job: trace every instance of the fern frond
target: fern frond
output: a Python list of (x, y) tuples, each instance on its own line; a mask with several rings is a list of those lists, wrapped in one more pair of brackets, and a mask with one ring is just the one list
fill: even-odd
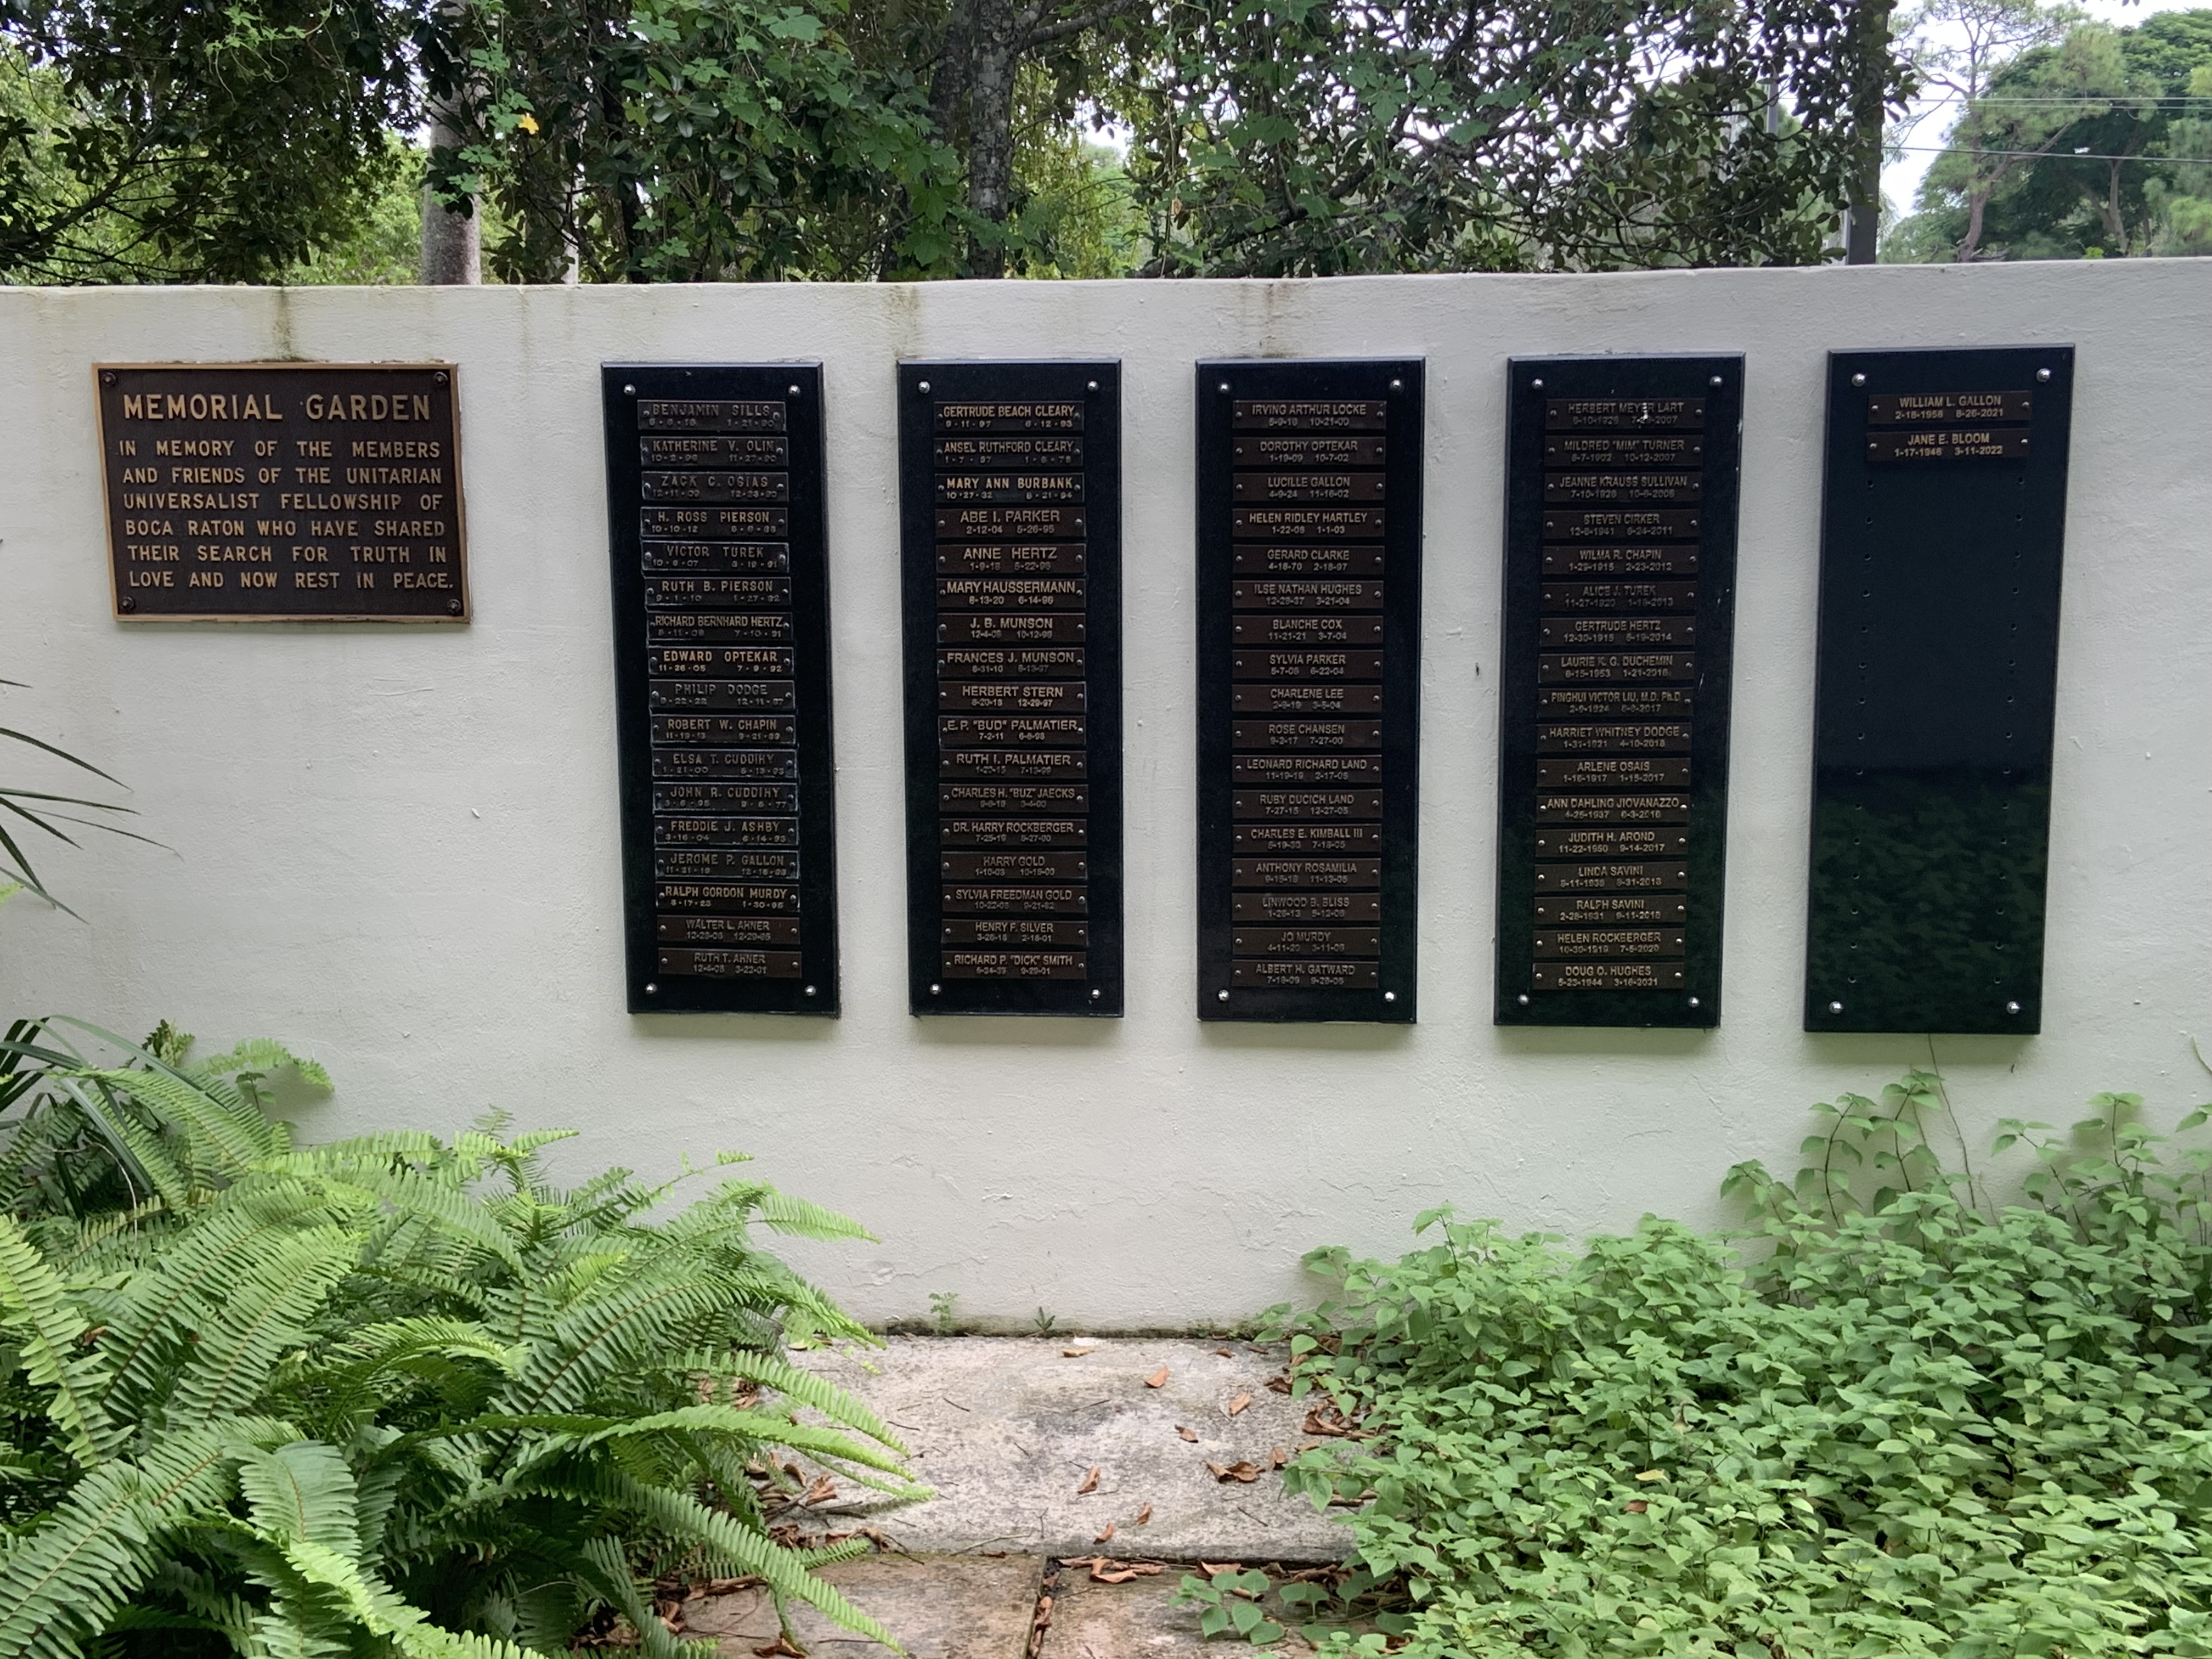
[(727, 1352), (703, 1351), (679, 1357), (672, 1368), (690, 1375), (732, 1378), (769, 1388), (819, 1413), (834, 1423), (864, 1434), (899, 1454), (908, 1449), (860, 1398), (824, 1377), (771, 1355), (739, 1351)]
[(227, 1053), (193, 1062), (184, 1070), (196, 1079), (244, 1073), (266, 1076), (287, 1070), (294, 1071), (305, 1083), (327, 1090), (332, 1086), (326, 1071), (317, 1061), (295, 1054), (274, 1040), (264, 1038), (243, 1038)]
[(802, 1553), (787, 1550), (684, 1493), (640, 1482), (616, 1469), (593, 1468), (585, 1484), (586, 1491), (640, 1515), (654, 1530), (701, 1545), (745, 1573), (760, 1577), (780, 1595), (807, 1601), (839, 1625), (903, 1653), (891, 1632), (853, 1606), (835, 1587), (810, 1573)]
[(434, 1357), (484, 1361), (510, 1376), (520, 1368), (522, 1354), (498, 1341), (469, 1322), (443, 1318), (416, 1317), (367, 1327), (343, 1345), (302, 1364), (295, 1374), (300, 1381), (327, 1390), (327, 1413), (344, 1419), (379, 1401), (378, 1382), (388, 1373), (429, 1376), (422, 1361)]
[(541, 1655), (505, 1641), (446, 1631), (430, 1623), (427, 1615), (403, 1601), (393, 1590), (346, 1557), (325, 1546), (302, 1540), (285, 1547), (285, 1557), (306, 1580), (331, 1593), (361, 1626), (393, 1644), (409, 1659), (543, 1659)]
[(113, 1312), (106, 1344), (114, 1370), (102, 1402), (113, 1416), (148, 1410), (172, 1384), (179, 1350), (187, 1339), (216, 1321), (236, 1288), (250, 1278), (264, 1282), (287, 1257), (289, 1244), (333, 1212), (329, 1193), (305, 1182), (267, 1179), (236, 1189), (194, 1217), (193, 1223), (164, 1249), (158, 1270), (134, 1281)]
[(240, 1439), (257, 1437), (252, 1423), (217, 1423), (163, 1439), (135, 1462), (111, 1462), (92, 1470), (57, 1508), (15, 1542), (0, 1565), (0, 1659), (76, 1659), (82, 1640), (99, 1632), (161, 1564), (155, 1534), (186, 1516), (220, 1510), (232, 1491), (230, 1447)]
[(489, 1254), (519, 1276), (530, 1271), (511, 1236), (467, 1193), (403, 1168), (378, 1169), (366, 1164), (327, 1169), (327, 1177), (391, 1206), (395, 1219), (413, 1220), (447, 1233)]
[(341, 1226), (317, 1227), (282, 1241), (266, 1257), (246, 1265), (230, 1280), (224, 1303), (197, 1329), (190, 1360), (159, 1407), (167, 1420), (180, 1425), (241, 1410), (254, 1400), (283, 1352), (310, 1340), (309, 1321), (355, 1261), (357, 1244)]
[(876, 1237), (852, 1218), (770, 1188), (766, 1189), (756, 1206), (758, 1220), (777, 1232), (826, 1241), (851, 1240), (876, 1242)]
[(721, 1405), (701, 1404), (641, 1416), (604, 1420), (602, 1425), (576, 1435), (572, 1448), (581, 1450), (604, 1442), (658, 1435), (677, 1431), (712, 1432), (783, 1446), (817, 1456), (825, 1455), (887, 1473), (897, 1474), (901, 1466), (888, 1454), (872, 1451), (836, 1431), (798, 1424), (789, 1419)]
[(165, 1067), (87, 1070), (77, 1074), (82, 1079), (139, 1099), (174, 1122), (199, 1157), (212, 1168), (235, 1172), (282, 1151), (281, 1139), (266, 1118), (216, 1079), (195, 1080)]
[(620, 1540), (603, 1535), (586, 1541), (578, 1552), (574, 1571), (602, 1599), (629, 1621), (640, 1638), (640, 1650), (646, 1659), (685, 1659), (689, 1644), (678, 1641), (671, 1634), (637, 1588)]
[(244, 1448), (239, 1451), (237, 1474), (250, 1519), (259, 1531), (280, 1543), (304, 1539), (329, 1547), (352, 1559), (359, 1554), (360, 1540), (353, 1474), (337, 1449), (320, 1441), (300, 1439), (267, 1449)]
[(73, 1457), (87, 1468), (100, 1463), (119, 1445), (123, 1435), (100, 1403), (111, 1376), (106, 1362), (82, 1342), (89, 1324), (12, 1217), (0, 1215), (0, 1315), (14, 1330), (20, 1362), (34, 1386), (46, 1392), (49, 1411)]

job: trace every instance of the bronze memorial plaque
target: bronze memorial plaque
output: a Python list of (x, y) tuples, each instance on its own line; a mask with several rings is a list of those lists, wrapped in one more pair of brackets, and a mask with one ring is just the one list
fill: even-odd
[(287, 363), (101, 364), (94, 368), (115, 617), (130, 621), (276, 621), (465, 623), (469, 618), (453, 366), (447, 364)]

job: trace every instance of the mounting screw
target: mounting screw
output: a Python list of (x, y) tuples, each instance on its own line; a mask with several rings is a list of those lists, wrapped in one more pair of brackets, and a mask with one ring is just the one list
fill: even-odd
[(2052, 371), (2047, 368), (2038, 369), (2036, 378), (2040, 382), (2049, 382), (2052, 377)]
[(1387, 1003), (1393, 1003), (1395, 1000), (1395, 991), (1385, 991), (1382, 994), (1382, 1000)]
[(1828, 1005), (1829, 1012), (1832, 1013), (1840, 1013), (1844, 1008), (1843, 1003), (1838, 1000), (1833, 1000)]
[(647, 994), (656, 994), (659, 989), (657, 983), (649, 982), (645, 985), (644, 989)]
[(1220, 394), (1228, 394), (1231, 390), (1230, 383), (1224, 381), (1218, 383), (1218, 390)]
[(929, 992), (933, 996), (941, 994), (941, 986), (938, 984), (932, 984), (929, 988)]
[(1391, 391), (1402, 391), (1404, 384), (1401, 379), (1394, 379), (1389, 384)]
[(2021, 1011), (2021, 1005), (2016, 1000), (2009, 1000), (2005, 1006), (2005, 1011), (2009, 1014), (2019, 1014)]
[(1856, 373), (1852, 377), (1852, 386), (1863, 388), (1867, 383), (1867, 376), (1863, 373)]
[(1094, 393), (1099, 390), (1099, 384), (1097, 380), (1093, 380), (1087, 382), (1087, 390)]
[(1102, 1000), (1103, 995), (1103, 988), (1092, 988), (1090, 993), (1090, 998), (1093, 1000)]
[(125, 596), (120, 601), (120, 609), (126, 613), (137, 610), (137, 602), (134, 597)]
[(927, 380), (922, 380), (918, 383), (918, 391), (924, 395), (928, 394), (931, 391), (931, 383)]
[(433, 379), (434, 384), (443, 386), (448, 383), (449, 376), (446, 371), (438, 371), (434, 373)]
[(106, 371), (101, 374), (100, 379), (103, 385), (113, 386), (117, 381), (117, 375), (112, 371)]
[(1217, 991), (1217, 999), (1220, 1001), (1226, 1002), (1230, 998), (1230, 992), (1224, 988)]
[(1524, 1006), (1529, 1005), (1530, 998), (1527, 994), (1521, 994), (1516, 998), (1517, 1004)]
[(1687, 998), (1688, 1006), (1694, 1008), (1701, 1006), (1700, 1000), (1698, 996), (1692, 995)]
[(1710, 378), (1709, 385), (1714, 387), (1720, 387), (1723, 383), (1723, 378), (1718, 375), (1715, 375)]
[(629, 396), (635, 396), (637, 389), (634, 384), (626, 384), (623, 389), (624, 394)]
[(1544, 388), (1545, 381), (1540, 378), (1532, 379), (1531, 388), (1540, 390)]
[(455, 599), (448, 600), (447, 608), (449, 614), (458, 616), (461, 614), (462, 609), (461, 600)]
[(796, 398), (802, 395), (802, 389), (799, 385), (793, 384), (787, 387), (787, 397)]
[(812, 997), (817, 995), (817, 987), (811, 985), (808, 985), (804, 988), (804, 994), (808, 997)]

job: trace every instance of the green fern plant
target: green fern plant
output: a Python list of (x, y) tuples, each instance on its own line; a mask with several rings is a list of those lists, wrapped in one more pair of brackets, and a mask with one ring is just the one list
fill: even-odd
[(776, 1448), (789, 1448), (858, 1483), (908, 1496), (896, 1439), (861, 1402), (782, 1357), (785, 1328), (867, 1340), (825, 1297), (750, 1242), (753, 1225), (815, 1238), (866, 1237), (846, 1218), (731, 1175), (665, 1220), (653, 1220), (677, 1188), (611, 1171), (566, 1191), (550, 1182), (540, 1154), (565, 1133), (386, 1133), (305, 1149), (261, 1109), (273, 1073), (320, 1073), (272, 1045), (250, 1045), (198, 1065), (166, 1026), (118, 1066), (96, 1064), (43, 1028), (16, 1028), (0, 1054), (0, 1659), (137, 1652), (506, 1659), (564, 1650), (585, 1623), (611, 1611), (635, 1626), (647, 1659), (692, 1651), (653, 1616), (635, 1576), (681, 1561), (719, 1576), (753, 1575), (870, 1638), (890, 1638), (812, 1570), (867, 1547), (793, 1547), (769, 1536)]

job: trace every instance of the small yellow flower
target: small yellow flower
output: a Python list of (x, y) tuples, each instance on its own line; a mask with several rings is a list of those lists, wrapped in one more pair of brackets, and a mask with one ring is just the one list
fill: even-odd
[(534, 135), (539, 131), (539, 125), (532, 114), (525, 113), (517, 118), (517, 126), (522, 130)]

